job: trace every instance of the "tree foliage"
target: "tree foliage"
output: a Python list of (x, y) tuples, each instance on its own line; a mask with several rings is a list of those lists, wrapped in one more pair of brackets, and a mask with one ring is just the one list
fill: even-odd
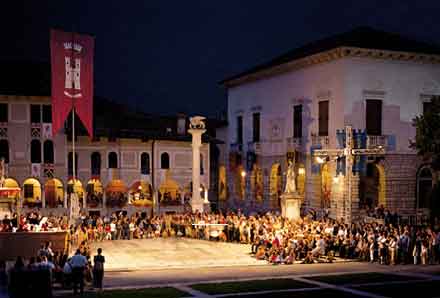
[(423, 114), (415, 117), (413, 120), (413, 124), (416, 128), (416, 136), (414, 141), (410, 141), (410, 147), (416, 150), (418, 154), (431, 162), (431, 166), (437, 171), (440, 171), (440, 96), (434, 96), (429, 103), (425, 105), (425, 110)]

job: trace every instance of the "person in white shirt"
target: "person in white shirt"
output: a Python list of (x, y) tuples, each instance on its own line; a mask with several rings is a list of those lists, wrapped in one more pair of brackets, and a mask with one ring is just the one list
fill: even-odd
[(113, 220), (110, 224), (111, 239), (114, 240), (115, 240), (116, 234), (116, 225), (114, 221)]
[(324, 240), (322, 236), (323, 235), (320, 235), (315, 248), (312, 251), (312, 255), (313, 257), (325, 255), (325, 249), (326, 245)]
[(74, 295), (78, 294), (77, 293), (77, 288), (79, 284), (80, 289), (80, 293), (83, 294), (84, 288), (84, 271), (88, 262), (86, 258), (82, 255), (81, 254), (79, 249), (78, 248), (75, 254), (72, 258), (71, 257), (70, 263), (72, 267), (73, 281), (73, 287)]
[(396, 260), (397, 244), (396, 240), (394, 236), (391, 236), (390, 238), (388, 247), (389, 251), (390, 259), (390, 263), (391, 265), (395, 265), (396, 264)]

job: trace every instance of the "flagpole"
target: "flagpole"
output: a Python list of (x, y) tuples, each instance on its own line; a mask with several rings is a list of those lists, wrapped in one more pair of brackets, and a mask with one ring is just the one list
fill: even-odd
[(73, 99), (72, 102), (72, 143), (72, 170), (73, 190), (74, 190), (76, 175), (76, 166), (75, 161), (76, 163), (75, 152), (75, 108), (73, 104)]

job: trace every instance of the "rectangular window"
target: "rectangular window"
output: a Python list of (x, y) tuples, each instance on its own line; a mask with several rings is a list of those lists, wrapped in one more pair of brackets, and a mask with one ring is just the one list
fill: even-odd
[(253, 120), (253, 142), (259, 142), (260, 140), (260, 113), (253, 113), (252, 122)]
[(430, 101), (426, 101), (428, 102), (423, 102), (423, 114), (424, 116), (427, 112), (428, 111), (432, 108), (432, 102)]
[(296, 138), (302, 138), (302, 105), (296, 105), (294, 106), (293, 119), (293, 137)]
[(30, 115), (31, 123), (41, 123), (41, 105), (35, 105), (31, 104), (30, 107)]
[(237, 143), (239, 144), (243, 144), (243, 116), (238, 116), (237, 119)]
[(52, 123), (52, 112), (51, 105), (43, 105), (42, 111), (43, 117), (43, 123)]
[(8, 104), (6, 103), (0, 103), (0, 123), (4, 123), (8, 122)]
[(367, 135), (382, 135), (382, 100), (371, 99), (367, 99), (366, 102), (366, 129)]
[(319, 136), (328, 136), (329, 116), (329, 102), (328, 100), (326, 101), (320, 101), (319, 104), (319, 114), (318, 118), (319, 122), (318, 124), (319, 126), (318, 130)]

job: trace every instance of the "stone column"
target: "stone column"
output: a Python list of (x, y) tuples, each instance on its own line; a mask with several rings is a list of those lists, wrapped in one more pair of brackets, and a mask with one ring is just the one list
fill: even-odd
[(198, 116), (190, 118), (190, 128), (188, 131), (192, 136), (192, 173), (192, 193), (191, 206), (193, 212), (197, 211), (204, 212), (204, 201), (200, 194), (200, 148), (202, 143), (201, 139), (202, 133), (206, 132), (205, 125), (203, 121), (206, 118)]
[(40, 198), (42, 201), (42, 208), (43, 210), (46, 206), (46, 202), (45, 193), (42, 185), (40, 185), (41, 193), (41, 198)]

